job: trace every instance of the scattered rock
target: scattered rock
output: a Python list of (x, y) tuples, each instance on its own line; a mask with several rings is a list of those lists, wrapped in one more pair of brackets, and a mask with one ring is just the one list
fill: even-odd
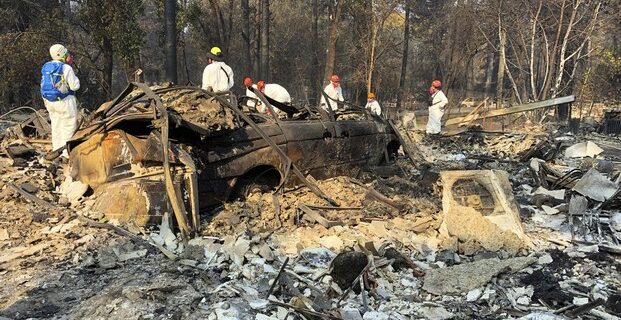
[(544, 264), (549, 264), (553, 262), (553, 259), (550, 254), (544, 254), (538, 258), (538, 263), (543, 265)]
[(443, 307), (437, 306), (439, 307), (423, 307), (418, 310), (418, 312), (424, 319), (435, 320), (444, 320), (453, 318), (455, 315), (452, 313), (448, 311)]
[(471, 302), (477, 301), (482, 295), (484, 293), (478, 288), (471, 290), (467, 293), (466, 300), (466, 301)]

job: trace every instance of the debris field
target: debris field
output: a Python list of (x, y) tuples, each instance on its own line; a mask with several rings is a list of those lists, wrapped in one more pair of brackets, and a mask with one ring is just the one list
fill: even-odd
[[(49, 128), (41, 124), (44, 114), (27, 118), (26, 125), (10, 128), (2, 136), (0, 164), (0, 282), (0, 319), (461, 319), (618, 319), (621, 315), (621, 149), (617, 135), (598, 133), (595, 126), (584, 125), (574, 133), (564, 123), (550, 122), (533, 128), (496, 132), (472, 129), (437, 137), (424, 136), (417, 130), (406, 132), (427, 167), (413, 162), (403, 147), (393, 161), (379, 166), (364, 166), (351, 175), (337, 175), (320, 180), (308, 175), (309, 184), (284, 185), (274, 190), (253, 190), (244, 196), (202, 209), (195, 235), (186, 240), (179, 231), (174, 211), (164, 211), (157, 223), (145, 224), (112, 218), (97, 209), (97, 193), (72, 175), (71, 161), (62, 158), (50, 163), (42, 158), (50, 146), (46, 141)], [(219, 111), (197, 92), (180, 100), (165, 92), (161, 100), (185, 119), (213, 130), (227, 130), (241, 125), (229, 111)], [(213, 117), (223, 117), (221, 123), (209, 122)]]

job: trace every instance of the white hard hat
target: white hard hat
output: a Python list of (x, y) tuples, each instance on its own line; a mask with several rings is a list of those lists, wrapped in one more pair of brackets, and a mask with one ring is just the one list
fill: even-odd
[(68, 51), (63, 45), (59, 44), (55, 44), (50, 47), (49, 53), (50, 51), (50, 55), (53, 60), (62, 60), (67, 55)]

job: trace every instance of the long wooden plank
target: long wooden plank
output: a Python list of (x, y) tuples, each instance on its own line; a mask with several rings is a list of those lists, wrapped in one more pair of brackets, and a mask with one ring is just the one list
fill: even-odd
[[(575, 97), (572, 95), (568, 96), (557, 98), (526, 104), (508, 108), (499, 109), (491, 110), (487, 112), (479, 115), (482, 118), (489, 118), (508, 115), (510, 114), (523, 112), (530, 111), (542, 108), (550, 107), (558, 105), (575, 101)], [(446, 121), (445, 125), (455, 125), (468, 120), (467, 117), (456, 117), (458, 118), (453, 118)]]

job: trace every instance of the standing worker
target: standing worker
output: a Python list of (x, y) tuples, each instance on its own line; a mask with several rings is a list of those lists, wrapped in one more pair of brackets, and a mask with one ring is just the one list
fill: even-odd
[(447, 98), (441, 89), (442, 85), (439, 80), (433, 80), (429, 89), (430, 98), (429, 99), (429, 112), (428, 121), (426, 129), (427, 134), (440, 134), (441, 130), (441, 120), (444, 113), (444, 109), (448, 102)]
[(344, 101), (342, 90), (340, 83), (340, 79), (338, 75), (335, 74), (330, 77), (330, 82), (324, 89), (325, 94), (330, 98), (327, 103), (323, 94), (321, 96), (321, 100), (320, 104), (321, 108), (327, 111), (328, 109), (328, 103), (332, 111), (337, 111), (338, 107), (337, 101)]
[(365, 107), (365, 108), (370, 110), (370, 112), (378, 116), (382, 115), (381, 114), (381, 108), (378, 102), (375, 98), (375, 94), (373, 92), (369, 92), (371, 93), (368, 93), (368, 101)]
[(224, 57), (220, 48), (218, 47), (213, 47), (207, 54), (208, 60), (208, 64), (204, 69), (201, 88), (205, 90), (210, 90), (209, 87), (214, 92), (220, 92), (229, 90), (234, 86), (233, 72), (231, 68), (223, 62)]
[(42, 76), (41, 81), (41, 93), (51, 121), (52, 147), (52, 151), (45, 156), (45, 160), (53, 160), (62, 154), (64, 157), (68, 157), (68, 153), (64, 148), (67, 142), (72, 136), (77, 128), (77, 100), (74, 93), (80, 88), (80, 83), (72, 68), (73, 58), (62, 44), (53, 44), (49, 50), (52, 60), (44, 64), (41, 71)]

